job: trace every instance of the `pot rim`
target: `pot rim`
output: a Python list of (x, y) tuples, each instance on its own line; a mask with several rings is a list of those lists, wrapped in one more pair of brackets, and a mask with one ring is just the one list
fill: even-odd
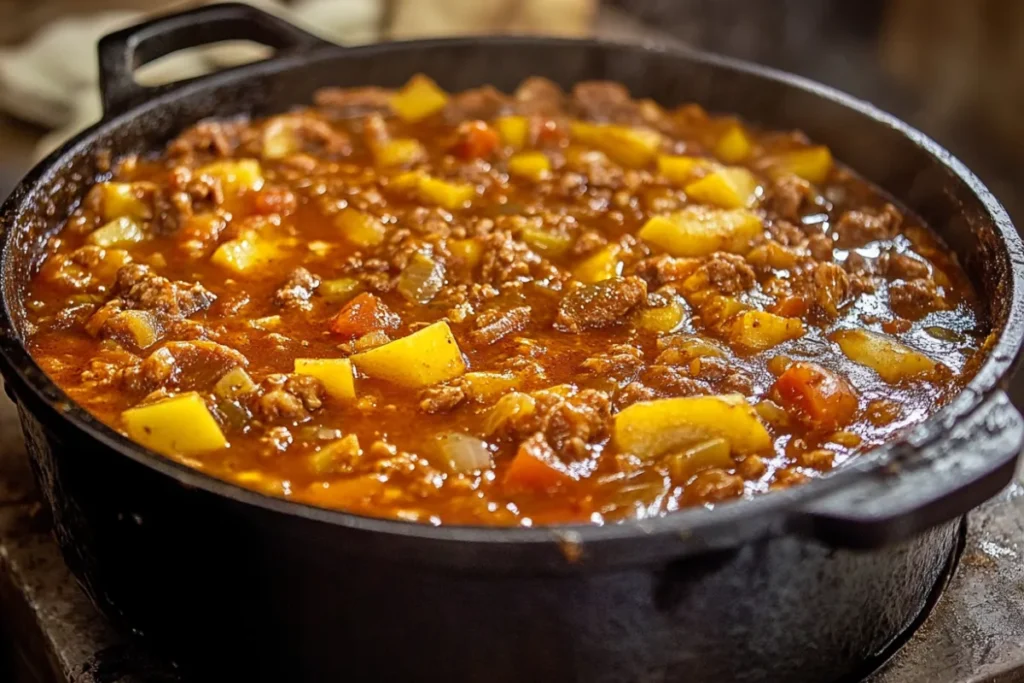
[[(740, 536), (747, 538), (786, 530), (786, 513), (842, 487), (886, 464), (895, 455), (944, 437), (951, 427), (975, 408), (990, 393), (999, 389), (1019, 354), (1024, 336), (1024, 315), (1008, 315), (987, 358), (972, 379), (951, 402), (899, 438), (863, 454), (827, 476), (790, 488), (719, 504), (713, 508), (688, 508), (650, 519), (632, 519), (604, 525), (584, 524), (548, 526), (535, 528), (428, 524), (371, 517), (317, 507), (268, 495), (229, 483), (143, 448), (91, 416), (52, 381), (34, 361), (13, 325), (5, 287), (0, 308), (0, 368), (8, 382), (16, 383), (15, 395), (28, 390), (35, 404), (45, 406), (48, 417), (120, 454), (185, 486), (288, 516), (386, 536), (504, 547), (523, 544), (531, 546), (571, 543), (623, 545), (639, 550), (639, 544), (652, 536), (710, 548), (717, 537), (725, 547)], [(248, 77), (315, 67), (322, 61), (347, 54), (369, 56), (382, 53), (467, 46), (485, 49), (492, 45), (518, 46), (561, 45), (654, 54), (740, 72), (783, 86), (795, 88), (850, 109), (898, 132), (941, 164), (975, 195), (999, 236), (1007, 266), (1007, 282), (1013, 311), (1024, 309), (1024, 247), (1005, 210), (981, 181), (952, 154), (916, 129), (871, 104), (814, 81), (768, 67), (684, 47), (602, 40), (513, 36), (491, 37), (474, 36), (406, 41), (350, 47), (328, 44), (223, 71), (156, 90), (152, 98), (89, 127), (42, 160), (27, 174), (0, 208), (0, 283), (8, 276), (11, 245), (26, 205), (66, 159), (91, 148), (96, 137), (162, 106), (166, 101), (186, 99)], [(639, 555), (648, 556), (679, 552), (679, 543), (668, 543), (661, 553), (649, 543)], [(741, 520), (747, 529), (737, 534)]]

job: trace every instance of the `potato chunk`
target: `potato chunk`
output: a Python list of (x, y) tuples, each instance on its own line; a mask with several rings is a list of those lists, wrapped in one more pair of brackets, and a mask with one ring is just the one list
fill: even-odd
[(496, 121), (495, 124), (503, 144), (515, 150), (521, 149), (526, 145), (529, 127), (525, 116), (511, 115), (499, 117)]
[(253, 273), (257, 266), (271, 261), (277, 253), (277, 248), (271, 243), (257, 237), (255, 233), (249, 232), (238, 238), (224, 242), (217, 248), (211, 257), (211, 262), (225, 269), (240, 275)]
[(398, 138), (373, 144), (373, 155), (377, 166), (387, 168), (411, 165), (424, 159), (427, 153), (422, 144), (414, 138)]
[(591, 284), (612, 278), (621, 275), (623, 264), (621, 256), (621, 247), (616, 244), (611, 244), (604, 247), (586, 259), (575, 268), (573, 272), (574, 277), (582, 282)]
[(614, 422), (614, 442), (621, 451), (649, 460), (670, 452), (682, 451), (713, 438), (724, 438), (734, 454), (747, 454), (771, 450), (772, 439), (760, 421), (756, 412), (739, 394), (722, 395), (663, 399), (633, 404), (616, 415)]
[(403, 120), (410, 123), (415, 123), (439, 111), (445, 107), (448, 101), (448, 94), (443, 90), (430, 78), (422, 74), (417, 74), (410, 79), (404, 87), (392, 96), (390, 104), (395, 113)]
[(717, 164), (711, 160), (699, 157), (680, 155), (659, 155), (657, 159), (658, 172), (673, 184), (683, 185), (691, 181), (697, 172), (703, 170), (712, 170)]
[(610, 159), (623, 166), (630, 168), (644, 168), (653, 161), (661, 145), (661, 135), (653, 130), (616, 125), (572, 122), (570, 128), (573, 137), (580, 142), (590, 145), (605, 153)]
[(835, 332), (830, 337), (850, 360), (873, 369), (887, 383), (896, 383), (904, 380), (924, 378), (934, 373), (939, 366), (935, 361), (888, 336), (862, 329), (848, 329)]
[(260, 189), (263, 185), (264, 180), (260, 163), (254, 159), (240, 159), (236, 160), (222, 160), (213, 162), (202, 167), (196, 171), (196, 175), (205, 175), (219, 180), (225, 193), (230, 194), (237, 194), (243, 191), (255, 191)]
[(733, 124), (721, 136), (715, 146), (714, 152), (718, 158), (727, 163), (738, 163), (750, 156), (753, 146), (749, 137), (740, 124)]
[(461, 351), (447, 323), (439, 321), (404, 337), (370, 350), (350, 356), (354, 366), (369, 377), (386, 380), (409, 388), (420, 388), (455, 378), (463, 374), (466, 368)]
[(729, 331), (729, 339), (735, 345), (751, 351), (762, 351), (778, 345), (785, 341), (797, 338), (803, 335), (805, 331), (802, 321), (796, 318), (787, 318), (763, 311), (751, 310), (740, 314), (733, 322)]
[(722, 168), (706, 175), (700, 179), (686, 185), (685, 192), (689, 198), (702, 203), (715, 205), (727, 209), (737, 209), (752, 206), (757, 200), (758, 182), (752, 173), (742, 168)]
[(519, 177), (534, 181), (541, 181), (551, 176), (551, 162), (542, 152), (522, 152), (514, 155), (508, 160), (508, 169), (510, 174)]
[(108, 223), (117, 219), (125, 218), (139, 220), (151, 218), (152, 213), (149, 206), (139, 198), (136, 188), (132, 183), (105, 182), (98, 185), (101, 196), (102, 216), (104, 221)]
[(347, 359), (329, 358), (331, 359), (294, 359), (294, 370), (296, 374), (310, 376), (320, 380), (329, 396), (338, 399), (353, 399), (356, 395), (351, 361)]
[(666, 216), (656, 216), (647, 221), (638, 234), (640, 238), (678, 257), (688, 257), (703, 256), (718, 251), (743, 254), (751, 249), (753, 240), (763, 231), (761, 219), (757, 215), (746, 209), (736, 209), (728, 210), (694, 206)]
[(372, 247), (380, 244), (386, 236), (387, 231), (385, 226), (375, 217), (366, 213), (349, 207), (347, 207), (335, 216), (334, 223), (349, 242), (360, 247)]
[(90, 234), (87, 241), (91, 244), (106, 248), (118, 247), (139, 242), (145, 238), (141, 227), (135, 219), (126, 216), (122, 216), (107, 223)]
[(833, 164), (832, 156), (830, 150), (824, 146), (815, 146), (795, 150), (779, 155), (776, 159), (775, 167), (796, 175), (812, 183), (819, 184), (826, 180)]
[(219, 426), (199, 394), (195, 392), (189, 392), (148, 405), (130, 409), (122, 413), (122, 422), (128, 435), (134, 440), (146, 447), (166, 455), (193, 455), (227, 447), (227, 442)]

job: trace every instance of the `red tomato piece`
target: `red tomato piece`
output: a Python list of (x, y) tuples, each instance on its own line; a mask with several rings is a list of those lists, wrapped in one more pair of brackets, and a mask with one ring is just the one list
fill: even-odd
[(557, 457), (542, 435), (538, 434), (524, 441), (520, 446), (504, 475), (503, 484), (506, 491), (522, 491), (545, 492), (573, 482), (574, 478)]
[(387, 331), (397, 329), (401, 322), (399, 317), (388, 309), (386, 305), (378, 298), (372, 294), (363, 292), (347, 303), (331, 321), (329, 330), (334, 334), (351, 339), (360, 337), (371, 332), (379, 330)]
[(499, 145), (500, 141), (499, 134), (482, 121), (464, 122), (457, 131), (458, 139), (450, 151), (458, 158), (466, 160), (489, 157)]
[(859, 404), (857, 394), (847, 380), (814, 363), (804, 362), (794, 362), (778, 378), (772, 388), (774, 399), (789, 412), (812, 428), (828, 431), (834, 430), (847, 424), (852, 420)]

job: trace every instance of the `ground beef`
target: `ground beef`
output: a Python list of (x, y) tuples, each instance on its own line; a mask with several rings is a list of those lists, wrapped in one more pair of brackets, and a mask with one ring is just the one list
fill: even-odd
[(902, 216), (893, 205), (887, 204), (881, 212), (872, 212), (856, 210), (846, 211), (835, 224), (836, 242), (838, 247), (846, 249), (862, 246), (873, 241), (890, 239), (895, 236), (902, 222)]
[(898, 315), (906, 319), (915, 320), (919, 319), (928, 313), (937, 310), (944, 310), (948, 308), (941, 291), (931, 279), (920, 278), (907, 281), (898, 281), (889, 286), (889, 299), (892, 310)]
[(127, 379), (131, 389), (140, 393), (148, 393), (160, 389), (176, 389), (185, 391), (207, 389), (214, 380), (233, 368), (246, 366), (249, 362), (240, 352), (227, 346), (210, 341), (197, 340), (193, 341), (171, 341), (151, 353)]
[(656, 390), (639, 381), (632, 381), (616, 393), (614, 400), (614, 405), (617, 410), (621, 410), (637, 402), (654, 400), (660, 397)]
[(450, 411), (467, 399), (465, 390), (457, 384), (433, 386), (423, 390), (419, 395), (419, 406), (422, 411), (431, 414), (441, 413)]
[(561, 300), (554, 326), (560, 331), (578, 333), (584, 330), (609, 326), (620, 322), (647, 298), (647, 283), (638, 277), (626, 277), (609, 279), (593, 284), (587, 285), (576, 282)]
[(505, 310), (497, 309), (484, 312), (477, 318), (475, 328), (470, 334), (470, 341), (476, 346), (490, 345), (510, 334), (523, 330), (530, 321), (531, 309), (528, 305)]
[(684, 280), (692, 274), (700, 265), (700, 260), (693, 258), (678, 258), (665, 255), (644, 258), (634, 265), (630, 272), (646, 281), (651, 289), (655, 289), (670, 283)]
[(347, 133), (335, 129), (327, 122), (308, 115), (287, 115), (273, 119), (267, 123), (266, 128), (272, 130), (274, 126), (279, 126), (297, 139), (301, 145), (300, 150), (314, 155), (331, 157), (344, 156), (350, 154), (352, 150), (351, 139)]
[(572, 105), (581, 118), (620, 123), (633, 123), (642, 117), (639, 103), (631, 98), (628, 90), (620, 84), (609, 81), (587, 81), (576, 84), (572, 92)]
[(893, 279), (912, 280), (920, 278), (928, 278), (932, 272), (929, 264), (914, 255), (892, 251), (886, 251), (878, 258), (878, 270), (887, 277)]
[(510, 98), (490, 85), (461, 92), (451, 97), (444, 111), (444, 116), (447, 121), (455, 123), (468, 120), (491, 120), (496, 118), (506, 111), (511, 105)]
[(813, 269), (811, 284), (813, 291), (813, 298), (818, 308), (827, 318), (832, 319), (838, 317), (840, 308), (850, 301), (852, 296), (852, 289), (848, 275), (841, 267), (833, 263), (819, 263)]
[(643, 384), (651, 388), (660, 397), (677, 397), (699, 395), (709, 393), (709, 388), (707, 384), (688, 375), (686, 369), (673, 366), (654, 364), (643, 373), (642, 380)]
[(639, 348), (630, 344), (617, 344), (612, 346), (606, 351), (590, 357), (581, 364), (581, 369), (603, 378), (611, 378), (621, 383), (634, 380), (644, 364), (643, 353)]
[(226, 122), (206, 121), (195, 125), (173, 140), (168, 146), (166, 152), (169, 157), (191, 163), (200, 158), (223, 158), (231, 156), (240, 143), (240, 136), (243, 128), (249, 128), (245, 122)]
[(349, 118), (376, 112), (384, 113), (390, 111), (390, 102), (394, 91), (378, 87), (368, 86), (356, 88), (325, 88), (317, 90), (314, 95), (314, 101), (317, 106), (323, 107), (338, 117)]
[(694, 271), (693, 277), (698, 277), (700, 282), (706, 282), (708, 286), (725, 295), (735, 295), (749, 290), (756, 282), (755, 272), (743, 257), (733, 254), (721, 252), (716, 252)]
[(310, 299), (320, 283), (320, 279), (302, 266), (294, 270), (284, 284), (274, 293), (274, 302), (277, 306), (302, 310), (309, 310), (311, 306)]
[(261, 383), (260, 390), (256, 392), (251, 409), (259, 419), (270, 422), (278, 420), (296, 422), (305, 420), (314, 412), (321, 408), (326, 397), (326, 391), (320, 380), (309, 376), (292, 374), (275, 374), (269, 376)]
[(753, 379), (744, 371), (736, 367), (733, 362), (724, 358), (710, 357), (701, 357), (698, 363), (695, 363), (694, 376), (708, 383), (713, 389), (714, 393), (740, 393), (744, 395), (752, 395), (754, 391)]
[(813, 189), (809, 182), (795, 175), (786, 174), (780, 176), (766, 189), (765, 206), (767, 210), (788, 221), (799, 224), (802, 216), (802, 208), (813, 197)]
[(571, 253), (577, 256), (584, 256), (596, 251), (607, 244), (607, 238), (599, 232), (594, 230), (585, 230), (575, 241), (572, 248)]
[(587, 444), (601, 440), (606, 437), (611, 414), (611, 401), (605, 392), (589, 389), (574, 394), (552, 389), (535, 391), (529, 395), (536, 401), (532, 413), (513, 416), (505, 426), (520, 440), (537, 433), (543, 433), (548, 442), (559, 455), (573, 460), (585, 458), (588, 453)]
[(114, 292), (125, 303), (125, 308), (158, 312), (172, 318), (181, 318), (190, 316), (207, 308), (216, 300), (216, 296), (198, 283), (173, 282), (164, 277), (155, 274), (148, 266), (140, 264), (131, 264), (120, 269), (117, 274)]
[(514, 93), (515, 107), (518, 112), (526, 115), (549, 116), (557, 116), (562, 114), (564, 94), (558, 86), (549, 80), (541, 77), (530, 77), (523, 81)]
[(807, 248), (813, 258), (818, 261), (824, 262), (831, 261), (834, 256), (834, 244), (832, 239), (826, 235), (819, 233), (815, 233), (808, 236)]
[(784, 220), (773, 220), (767, 226), (768, 232), (772, 239), (784, 246), (797, 246), (803, 244), (807, 239), (807, 235), (797, 224)]
[(542, 259), (525, 244), (514, 239), (510, 233), (503, 231), (497, 231), (482, 238), (483, 246), (483, 254), (481, 262), (481, 280), (494, 285), (505, 285), (515, 280), (528, 280), (537, 274), (532, 271), (540, 266)]

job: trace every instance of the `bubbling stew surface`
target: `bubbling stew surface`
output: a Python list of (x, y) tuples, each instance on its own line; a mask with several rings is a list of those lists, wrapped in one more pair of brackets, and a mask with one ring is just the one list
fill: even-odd
[(763, 131), (690, 105), (667, 109), (608, 82), (582, 82), (567, 94), (545, 79), (529, 78), (510, 96), (488, 87), (448, 95), (423, 75), (396, 91), (372, 88), (321, 90), (313, 106), (265, 119), (202, 122), (185, 131), (158, 154), (120, 159), (53, 238), (27, 293), (33, 357), (70, 396), (102, 421), (162, 455), (243, 487), (323, 507), (432, 524), (523, 525), (616, 521), (746, 497), (813, 479), (926, 418), (958, 392), (982, 360), (991, 330), (956, 258), (929, 229), (798, 132)]

